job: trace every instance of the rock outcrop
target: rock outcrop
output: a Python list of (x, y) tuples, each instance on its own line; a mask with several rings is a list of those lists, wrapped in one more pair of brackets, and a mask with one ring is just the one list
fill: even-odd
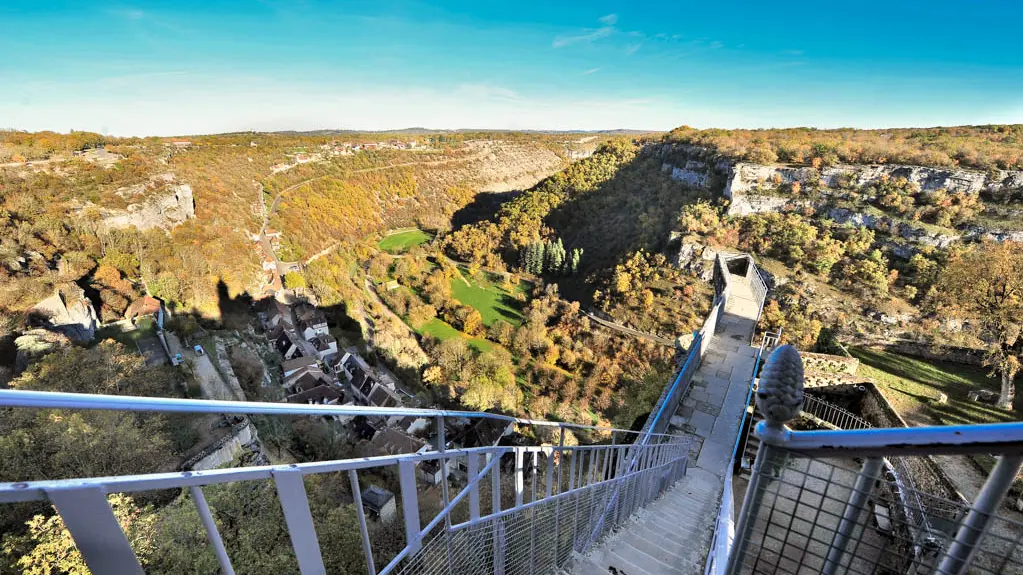
[[(922, 191), (944, 190), (974, 194), (984, 194), (995, 197), (1023, 197), (1023, 171), (996, 170), (988, 172), (903, 165), (841, 165), (821, 168), (753, 164), (722, 159), (712, 150), (688, 145), (658, 144), (649, 146), (645, 152), (655, 154), (662, 159), (662, 170), (676, 180), (693, 187), (718, 190), (729, 200), (728, 215), (740, 215), (791, 210), (826, 210), (823, 215), (838, 222), (883, 231), (909, 243), (945, 247), (962, 240), (983, 239), (998, 241), (1023, 241), (1023, 231), (1000, 230), (976, 226), (965, 226), (952, 233), (942, 232), (884, 215), (859, 212), (844, 208), (829, 208), (826, 196), (843, 188), (855, 188), (875, 183), (887, 178), (903, 178), (918, 185)], [(814, 200), (792, 196), (785, 189), (797, 183), (818, 182), (825, 198)], [(1001, 208), (1000, 217), (1014, 217), (1015, 212)], [(914, 249), (904, 246), (896, 246), (909, 256)]]
[[(183, 183), (168, 183), (161, 192), (146, 194), (141, 202), (129, 204), (125, 210), (116, 210), (100, 208), (102, 226), (107, 229), (116, 229), (132, 227), (142, 230), (157, 228), (169, 229), (195, 217), (194, 199), (191, 187)], [(127, 196), (136, 195), (127, 190), (123, 195)]]
[(54, 294), (35, 305), (30, 312), (28, 322), (32, 326), (60, 333), (77, 342), (87, 342), (93, 339), (98, 322), (97, 315), (91, 301), (86, 297), (84, 291), (76, 284), (70, 282), (61, 285), (55, 290)]
[(878, 165), (842, 165), (825, 167), (818, 171), (809, 167), (797, 167), (736, 163), (733, 167), (728, 181), (723, 191), (725, 197), (732, 198), (736, 195), (758, 190), (771, 189), (798, 181), (805, 182), (819, 177), (821, 186), (825, 188), (858, 187), (878, 182), (886, 177), (893, 179), (903, 178), (918, 185), (922, 191), (931, 191), (943, 188), (950, 192), (962, 192), (976, 194), (981, 192), (998, 193), (1004, 191), (1023, 191), (1023, 171), (1004, 171), (982, 172), (974, 170), (935, 168), (892, 164)]
[(34, 361), (58, 348), (71, 345), (70, 340), (63, 334), (38, 328), (27, 331), (15, 339), (16, 354), (15, 365), (15, 373), (21, 373)]

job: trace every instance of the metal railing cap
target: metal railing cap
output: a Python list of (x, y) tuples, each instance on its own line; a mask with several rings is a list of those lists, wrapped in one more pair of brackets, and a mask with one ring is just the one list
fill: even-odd
[[(526, 425), (643, 435), (644, 432), (616, 428), (521, 418), (493, 413), (435, 409), (311, 404), (185, 399), (18, 390), (0, 390), (0, 407), (107, 410), (141, 412), (288, 415), (313, 416), (408, 416), (428, 418), (451, 417), (474, 419), (489, 419)], [(685, 435), (650, 433), (649, 436), (685, 438)]]
[(1023, 422), (943, 426), (933, 426), (902, 428), (877, 428), (850, 430), (834, 430), (794, 431), (784, 427), (772, 429), (765, 420), (756, 425), (756, 433), (762, 442), (781, 448), (795, 455), (811, 457), (881, 457), (915, 455), (947, 455), (985, 453), (1018, 455), (1023, 454)]

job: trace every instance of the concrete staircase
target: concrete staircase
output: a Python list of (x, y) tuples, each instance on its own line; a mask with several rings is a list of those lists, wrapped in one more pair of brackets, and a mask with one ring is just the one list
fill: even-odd
[(721, 501), (724, 475), (731, 472), (730, 464), (755, 360), (756, 349), (749, 345), (759, 308), (747, 284), (735, 285), (707, 352), (685, 396), (671, 419), (668, 433), (689, 433), (694, 439), (687, 474), (671, 489), (598, 544), (585, 556), (577, 558), (571, 571), (573, 575), (612, 574), (617, 575), (671, 575), (703, 573), (704, 567)]
[(707, 538), (713, 529), (721, 497), (721, 479), (701, 468), (688, 469), (687, 475), (659, 499), (638, 512), (630, 521), (624, 524), (613, 538), (614, 545), (601, 545), (585, 557), (579, 558), (572, 572), (578, 575), (601, 574), (608, 573), (618, 575), (668, 574), (675, 575), (702, 573), (706, 555), (704, 546), (691, 543)]

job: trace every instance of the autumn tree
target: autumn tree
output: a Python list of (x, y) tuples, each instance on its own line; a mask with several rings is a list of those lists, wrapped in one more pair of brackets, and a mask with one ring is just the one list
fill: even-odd
[(284, 277), (284, 286), (290, 289), (297, 288), (303, 288), (308, 287), (306, 280), (302, 274), (298, 272), (287, 272)]
[(1012, 409), (1015, 390), (1014, 380), (1020, 370), (1023, 355), (1023, 246), (1015, 242), (985, 243), (965, 253), (953, 256), (938, 277), (932, 297), (938, 312), (946, 317), (972, 320), (979, 336), (989, 345), (985, 363), (1001, 376), (1001, 391), (997, 405), (1004, 409)]
[[(4, 537), (0, 548), (5, 555), (15, 559), (14, 564), (24, 573), (46, 574), (87, 575), (91, 573), (76, 546), (60, 515), (55, 513), (49, 516), (42, 514), (36, 515), (26, 523), (27, 531), (20, 535), (11, 534)], [(156, 518), (151, 509), (138, 507), (130, 497), (122, 494), (115, 494), (110, 497), (110, 507), (140, 561), (145, 565), (153, 551), (154, 526)]]
[[(156, 471), (177, 451), (171, 441), (173, 429), (169, 416), (80, 410), (23, 410), (12, 410), (0, 417), (0, 481), (12, 481), (126, 474)], [(175, 372), (169, 367), (147, 368), (142, 358), (108, 339), (91, 348), (70, 347), (50, 353), (9, 384), (13, 389), (143, 396), (168, 396), (175, 385)]]

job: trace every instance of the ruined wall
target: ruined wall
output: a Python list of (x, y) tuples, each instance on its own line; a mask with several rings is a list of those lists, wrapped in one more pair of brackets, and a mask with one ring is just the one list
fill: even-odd
[(182, 465), (182, 469), (200, 471), (214, 469), (228, 463), (232, 462), (236, 456), (241, 451), (256, 438), (255, 428), (247, 420), (242, 424), (235, 427), (232, 434), (226, 436), (209, 446), (191, 458)]
[(982, 366), (985, 354), (983, 350), (907, 340), (901, 340), (888, 343), (883, 346), (886, 351), (927, 359), (967, 365)]

